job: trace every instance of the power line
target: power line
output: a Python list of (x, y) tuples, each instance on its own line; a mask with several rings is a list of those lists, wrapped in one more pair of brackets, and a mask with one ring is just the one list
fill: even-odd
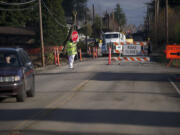
[(29, 8), (25, 8), (17, 9), (8, 9), (0, 8), (1, 11), (21, 11), (33, 9), (33, 7)]
[(0, 6), (0, 11), (20, 11), (31, 10), (35, 9), (33, 8), (39, 4), (37, 2), (35, 5), (30, 7), (24, 8), (1, 8)]
[(53, 13), (52, 13), (46, 5), (44, 1), (42, 0), (42, 2), (44, 6), (47, 10), (50, 15), (55, 21), (56, 23), (62, 27), (68, 27), (62, 24), (55, 18), (54, 17)]
[(10, 3), (2, 1), (0, 1), (0, 4), (4, 5), (17, 6), (29, 4), (34, 2), (38, 0), (31, 0), (31, 1), (20, 3)]

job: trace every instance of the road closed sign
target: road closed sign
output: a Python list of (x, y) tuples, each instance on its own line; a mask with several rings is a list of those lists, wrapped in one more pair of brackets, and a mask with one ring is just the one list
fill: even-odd
[(72, 40), (72, 41), (76, 42), (78, 39), (78, 32), (77, 31), (73, 31), (71, 36)]
[(166, 58), (169, 59), (180, 59), (180, 45), (167, 45), (166, 48)]
[(123, 55), (133, 56), (136, 55), (141, 55), (141, 45), (124, 45), (123, 48)]

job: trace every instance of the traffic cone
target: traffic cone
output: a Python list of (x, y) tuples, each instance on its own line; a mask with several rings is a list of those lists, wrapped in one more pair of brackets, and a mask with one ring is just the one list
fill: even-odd
[(79, 53), (80, 56), (80, 61), (82, 61), (82, 52), (80, 48), (79, 51), (80, 55)]
[(54, 48), (54, 60), (55, 66), (57, 61), (56, 52), (56, 48)]
[(95, 47), (93, 47), (93, 59), (95, 59)]
[(59, 53), (59, 49), (57, 47), (57, 65), (60, 65), (60, 60), (59, 55), (60, 57)]
[(111, 65), (111, 48), (109, 46), (109, 54), (108, 61), (108, 65)]
[(98, 58), (98, 48), (96, 46), (96, 58)]

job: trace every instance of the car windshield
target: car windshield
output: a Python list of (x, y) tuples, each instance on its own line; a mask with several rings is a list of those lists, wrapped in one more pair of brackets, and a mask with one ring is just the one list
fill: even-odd
[(14, 67), (18, 67), (19, 66), (19, 62), (17, 56), (17, 54), (13, 52), (0, 52), (0, 67), (12, 67), (10, 66)]
[(118, 38), (118, 34), (105, 34), (105, 38), (107, 39), (114, 38)]

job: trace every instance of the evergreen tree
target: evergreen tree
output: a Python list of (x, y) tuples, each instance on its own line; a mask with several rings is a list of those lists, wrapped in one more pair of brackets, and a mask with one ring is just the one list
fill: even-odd
[[(20, 3), (20, 1), (18, 0), (13, 0), (13, 3), (12, 0), (3, 0), (4, 3), (0, 3), (0, 9), (1, 7), (0, 14), (1, 18), (0, 23), (1, 26), (12, 26), (25, 27), (26, 25), (26, 21), (29, 20), (30, 20), (31, 16), (29, 16), (29, 13), (33, 11), (32, 7), (36, 6), (37, 4), (35, 6), (35, 3), (31, 3), (26, 5), (19, 5), (21, 4), (13, 5), (10, 4), (14, 3)], [(21, 10), (23, 9), (28, 9), (26, 10)], [(25, 2), (24, 0), (23, 2)]]
[(87, 0), (63, 0), (63, 3), (62, 3), (65, 13), (66, 16), (68, 17), (72, 17), (72, 13), (75, 9), (77, 12), (78, 19), (82, 20), (83, 18), (84, 20), (84, 13), (86, 12), (87, 8), (86, 6)]
[[(155, 43), (155, 32), (160, 33), (162, 34), (157, 34), (157, 38), (158, 46), (157, 46), (159, 49), (159, 46), (164, 46), (165, 42), (166, 42), (165, 27), (165, 12), (166, 1), (164, 0), (159, 0), (159, 14), (157, 19), (158, 21), (158, 23), (155, 30), (155, 0), (151, 1), (152, 2), (147, 3), (148, 8), (147, 9), (147, 14), (145, 22), (147, 22), (144, 24), (148, 24), (146, 27), (146, 31), (147, 31), (153, 43), (154, 41)], [(179, 43), (179, 40), (178, 40), (180, 28), (179, 26), (180, 18), (180, 1), (178, 0), (169, 0), (168, 3), (168, 20), (169, 38), (169, 42), (171, 42), (175, 43), (175, 42)]]
[(126, 17), (121, 7), (120, 8), (120, 4), (117, 4), (115, 9), (114, 14), (115, 19), (120, 27), (124, 26), (126, 23)]
[[(45, 45), (61, 45), (65, 39), (65, 38), (67, 34), (67, 29), (66, 27), (62, 27), (61, 24), (65, 26), (66, 24), (65, 22), (64, 11), (62, 7), (62, 1), (64, 0), (42, 0), (42, 9), (43, 23), (44, 41)], [(36, 46), (37, 44), (39, 48), (40, 40), (39, 32), (40, 34), (39, 23), (39, 17), (38, 1), (25, 5), (18, 5), (16, 6), (8, 5), (0, 3), (0, 8), (6, 9), (4, 10), (6, 11), (0, 10), (0, 15), (1, 17), (0, 22), (0, 26), (10, 26), (19, 27), (30, 28), (36, 32), (36, 37), (35, 35), (36, 41)], [(12, 3), (20, 3), (20, 2), (19, 0), (9, 0), (3, 0), (3, 1), (11, 4)], [(30, 0), (22, 0), (21, 2), (22, 2), (26, 2)], [(21, 9), (27, 8), (27, 10), (23, 10)]]
[(44, 34), (44, 38), (45, 44), (50, 45), (62, 45), (62, 44), (65, 39), (67, 35), (67, 28), (65, 27), (66, 25), (64, 14), (64, 11), (61, 5), (62, 5), (62, 0), (46, 0), (46, 1), (45, 5), (46, 3), (47, 9), (44, 5), (43, 12), (43, 20)]
[(93, 26), (92, 25), (93, 31), (93, 36), (97, 38), (100, 38), (101, 34), (102, 30), (101, 32), (102, 28), (102, 24), (101, 17), (97, 16), (96, 15), (95, 20)]

